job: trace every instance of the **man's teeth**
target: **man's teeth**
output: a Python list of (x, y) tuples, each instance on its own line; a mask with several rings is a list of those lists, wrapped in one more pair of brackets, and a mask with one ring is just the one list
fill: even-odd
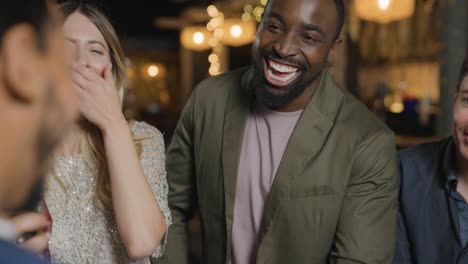
[(286, 76), (282, 77), (280, 77), (274, 74), (270, 68), (268, 68), (268, 74), (270, 78), (283, 82), (288, 82), (292, 79), (296, 77), (298, 75), (295, 72), (287, 74)]
[(285, 65), (280, 64), (270, 60), (269, 63), (270, 67), (277, 71), (281, 73), (292, 73), (298, 71), (298, 68)]

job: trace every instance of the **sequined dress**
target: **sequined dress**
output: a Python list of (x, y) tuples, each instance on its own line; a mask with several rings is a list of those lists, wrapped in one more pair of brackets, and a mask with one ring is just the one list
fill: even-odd
[[(87, 164), (81, 155), (58, 157), (55, 161), (56, 172), (64, 186), (62, 187), (58, 181), (52, 177), (48, 177), (46, 202), (51, 215), (53, 224), (49, 247), (52, 263), (66, 264), (77, 263), (83, 264), (87, 263), (110, 264), (133, 263), (150, 263), (149, 258), (135, 261), (130, 260), (117, 230), (115, 222), (112, 216), (107, 216), (99, 209), (95, 207), (92, 200), (95, 183), (93, 171)], [(168, 189), (165, 168), (165, 152), (163, 138), (160, 132), (155, 128), (143, 122), (136, 122), (131, 128), (134, 138), (143, 138), (140, 159), (141, 165), (166, 220), (167, 228), (171, 223), (171, 217), (167, 202)], [(168, 233), (165, 237), (152, 256), (161, 257)]]

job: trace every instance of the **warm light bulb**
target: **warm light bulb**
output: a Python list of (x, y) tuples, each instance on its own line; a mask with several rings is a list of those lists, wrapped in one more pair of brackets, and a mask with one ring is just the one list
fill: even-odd
[(251, 15), (248, 13), (244, 13), (242, 16), (242, 20), (245, 22), (250, 22), (251, 20)]
[(217, 28), (214, 32), (214, 36), (218, 39), (221, 39), (223, 37), (224, 33), (222, 29), (221, 28)]
[(378, 0), (378, 4), (380, 9), (383, 10), (387, 10), (389, 7), (391, 0)]
[(211, 76), (215, 76), (219, 74), (219, 69), (218, 69), (214, 67), (210, 67), (209, 69), (209, 73)]
[(205, 38), (204, 34), (201, 32), (195, 32), (193, 36), (193, 40), (195, 44), (199, 45), (203, 43)]
[(233, 25), (230, 30), (231, 35), (235, 38), (239, 38), (242, 34), (242, 28), (238, 25)]
[(258, 7), (255, 7), (253, 11), (253, 15), (257, 17), (261, 17), (264, 12), (264, 8), (260, 6), (256, 6)]
[(216, 37), (212, 37), (208, 42), (208, 44), (210, 47), (214, 47), (218, 45), (219, 41)]
[(217, 16), (219, 12), (217, 8), (215, 7), (217, 6), (212, 5), (208, 6), (207, 11), (207, 13), (210, 15), (208, 16), (215, 17)]
[(159, 73), (159, 68), (157, 66), (153, 65), (149, 66), (147, 71), (149, 76), (154, 77), (156, 77)]
[(394, 113), (398, 114), (403, 112), (404, 110), (404, 106), (402, 102), (398, 101), (394, 102), (393, 102), (390, 107), (390, 111), (393, 113)]
[(220, 62), (219, 61), (219, 59), (218, 55), (213, 53), (214, 54), (210, 54), (208, 58), (209, 62), (213, 64), (216, 63)]

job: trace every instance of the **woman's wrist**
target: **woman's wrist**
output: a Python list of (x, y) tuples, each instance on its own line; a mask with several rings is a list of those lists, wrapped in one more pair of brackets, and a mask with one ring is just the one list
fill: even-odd
[(127, 131), (129, 130), (128, 123), (123, 114), (121, 113), (120, 113), (111, 118), (110, 118), (100, 126), (101, 132), (102, 132), (104, 137), (105, 137), (112, 134), (120, 134), (119, 132)]

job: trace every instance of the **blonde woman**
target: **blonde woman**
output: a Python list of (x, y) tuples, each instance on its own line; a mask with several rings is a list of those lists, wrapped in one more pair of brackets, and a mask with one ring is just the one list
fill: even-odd
[(45, 201), (52, 217), (52, 230), (49, 245), (52, 263), (150, 263), (149, 256), (158, 257), (162, 254), (166, 233), (171, 221), (170, 213), (167, 204), (167, 184), (165, 176), (165, 154), (162, 135), (157, 129), (142, 122), (127, 122), (122, 113), (122, 102), (126, 77), (123, 61), (124, 56), (114, 29), (104, 15), (91, 5), (81, 2), (70, 1), (59, 5), (65, 17), (64, 29), (67, 45), (67, 51), (73, 64), (73, 78), (75, 87), (79, 97), (82, 118), (75, 126), (73, 131), (66, 139), (55, 160), (51, 175), (47, 181)]

